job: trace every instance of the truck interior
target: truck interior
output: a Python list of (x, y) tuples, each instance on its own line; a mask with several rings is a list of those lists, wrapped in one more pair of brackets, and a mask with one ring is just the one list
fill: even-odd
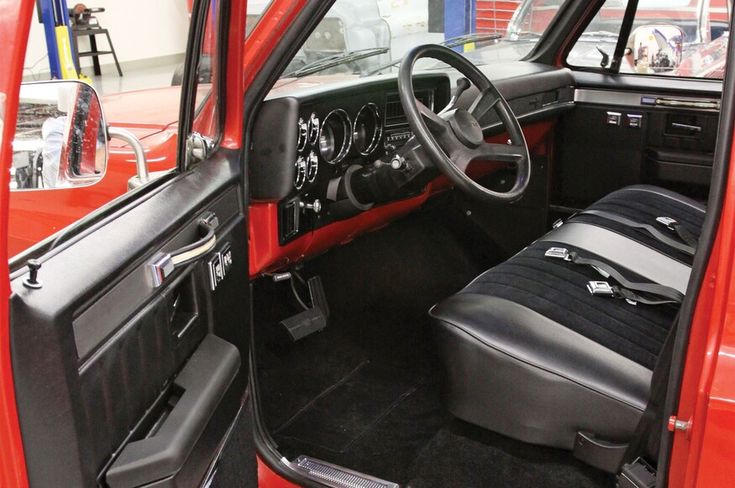
[[(711, 23), (683, 18), (685, 29), (659, 29), (669, 2), (598, 0), (530, 0), (521, 2), (505, 38), (486, 33), (408, 45), (400, 60), (386, 58), (386, 45), (344, 47), (369, 31), (384, 41), (361, 0), (338, 12), (339, 3), (312, 1), (274, 12), (246, 21), (252, 36), (271, 30), (280, 35), (240, 101), (228, 98), (244, 78), (242, 65), (246, 19), (233, 20), (228, 0), (193, 2), (188, 55), (180, 81), (183, 90), (177, 168), (94, 213), (78, 227), (62, 233), (11, 262), (11, 338), (14, 384), (28, 476), (31, 486), (170, 486), (253, 487), (266, 471), (300, 486), (359, 487), (666, 487), (673, 435), (667, 422), (676, 405), (694, 309), (717, 229), (732, 144), (735, 80), (723, 79), (725, 61), (735, 56), (727, 44), (730, 1)], [(245, 135), (239, 150), (217, 140), (189, 162), (197, 85), (212, 78), (219, 110), (209, 118)], [(219, 43), (230, 43), (200, 65), (207, 8), (218, 7)], [(675, 12), (695, 12), (696, 0), (676, 0)], [(244, 107), (244, 121), (232, 124), (230, 107)], [(686, 31), (698, 40), (682, 52)]]
[[(668, 373), (682, 304), (686, 298), (705, 220), (717, 140), (722, 83), (718, 81), (631, 75), (608, 76), (595, 70), (553, 64), (596, 14), (570, 1), (551, 24), (535, 51), (521, 62), (490, 62), (434, 45), (408, 52), (400, 67), (320, 85), (315, 78), (279, 85), (267, 95), (254, 123), (251, 154), (251, 241), (257, 243), (265, 221), (273, 222), (271, 242), (251, 247), (253, 314), (253, 380), (263, 440), (290, 468), (322, 481), (338, 474), (376, 486), (614, 486), (622, 466), (635, 473), (653, 473), (668, 440), (661, 443), (663, 420), (650, 403), (661, 402)], [(274, 152), (273, 127), (286, 127), (278, 152)], [(653, 410), (656, 421), (640, 421)], [(427, 66), (423, 57), (441, 61)]]

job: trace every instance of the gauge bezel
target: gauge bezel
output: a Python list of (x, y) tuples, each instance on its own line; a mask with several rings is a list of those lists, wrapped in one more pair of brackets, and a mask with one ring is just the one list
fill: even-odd
[(324, 130), (325, 127), (332, 117), (338, 117), (343, 129), (343, 135), (339, 151), (337, 151), (337, 146), (338, 142), (335, 138), (335, 149), (336, 155), (330, 160), (323, 156), (321, 144), (320, 143), (318, 148), (319, 154), (325, 162), (331, 165), (335, 165), (341, 162), (347, 155), (351, 149), (352, 141), (352, 123), (350, 118), (346, 111), (342, 109), (335, 109), (328, 113), (324, 118), (321, 124), (319, 139), (323, 136)]
[(304, 156), (298, 156), (294, 164), (295, 165), (294, 186), (297, 190), (301, 190), (304, 186), (307, 181), (308, 169), (308, 164)]
[[(315, 181), (319, 171), (319, 157), (313, 148), (306, 157), (306, 178), (308, 183), (312, 183)], [(313, 173), (311, 172), (313, 167)]]
[(315, 112), (312, 112), (309, 117), (308, 126), (307, 140), (309, 145), (314, 146), (318, 143), (320, 134), (321, 134), (320, 120), (318, 116)]
[(369, 110), (371, 112), (374, 119), (375, 129), (368, 145), (363, 151), (358, 151), (361, 156), (368, 156), (376, 150), (380, 143), (383, 132), (383, 126), (380, 111), (377, 105), (373, 102), (369, 102), (361, 107), (358, 111), (353, 122), (352, 131), (353, 144), (355, 138), (357, 135), (357, 124), (360, 117), (365, 110)]
[(305, 121), (303, 117), (299, 117), (297, 124), (298, 124), (297, 147), (297, 152), (302, 152), (306, 147), (308, 143), (309, 129), (309, 125), (307, 121)]

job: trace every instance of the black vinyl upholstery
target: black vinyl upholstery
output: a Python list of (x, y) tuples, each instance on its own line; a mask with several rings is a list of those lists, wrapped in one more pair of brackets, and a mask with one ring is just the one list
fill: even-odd
[[(577, 431), (585, 431), (611, 441), (626, 442), (632, 434), (648, 398), (652, 370), (677, 311), (678, 305), (631, 305), (624, 300), (592, 296), (586, 289), (587, 281), (604, 279), (595, 269), (543, 255), (550, 247), (563, 247), (610, 264), (630, 281), (664, 284), (685, 292), (690, 269), (681, 253), (665, 246), (643, 231), (593, 216), (577, 215), (512, 258), (482, 274), (462, 290), (432, 308), (433, 328), (446, 373), (448, 410), (457, 417), (511, 437), (528, 442), (572, 449)], [(698, 237), (704, 217), (704, 206), (679, 195), (651, 186), (633, 186), (612, 193), (591, 207), (649, 223), (660, 216), (673, 217)]]

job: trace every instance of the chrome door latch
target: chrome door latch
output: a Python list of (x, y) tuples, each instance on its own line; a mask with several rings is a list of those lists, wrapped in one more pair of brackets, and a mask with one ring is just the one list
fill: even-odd
[(682, 420), (673, 415), (669, 417), (667, 429), (671, 432), (680, 431), (684, 432), (688, 432), (691, 427), (691, 420)]

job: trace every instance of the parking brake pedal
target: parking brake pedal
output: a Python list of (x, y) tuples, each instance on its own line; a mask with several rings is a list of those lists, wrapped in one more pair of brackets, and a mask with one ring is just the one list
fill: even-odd
[(280, 324), (286, 331), (290, 340), (294, 342), (298, 341), (312, 334), (323, 330), (327, 325), (330, 311), (320, 276), (315, 276), (307, 280), (307, 285), (309, 290), (311, 307), (295, 315), (280, 321)]

